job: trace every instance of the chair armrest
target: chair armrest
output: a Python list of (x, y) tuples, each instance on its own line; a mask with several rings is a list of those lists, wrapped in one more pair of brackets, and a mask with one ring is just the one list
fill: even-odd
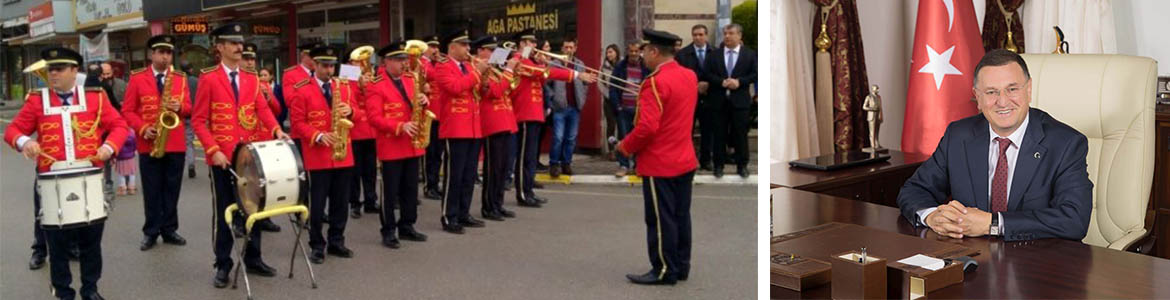
[(1144, 237), (1148, 234), (1148, 231), (1143, 228), (1141, 228), (1131, 231), (1122, 237), (1109, 244), (1108, 248), (1125, 251), (1124, 250), (1132, 244)]

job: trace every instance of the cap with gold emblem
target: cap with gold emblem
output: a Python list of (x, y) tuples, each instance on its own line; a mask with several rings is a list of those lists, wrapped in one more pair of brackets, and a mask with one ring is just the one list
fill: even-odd
[(255, 58), (257, 54), (257, 46), (253, 43), (245, 43), (243, 47), (242, 56), (245, 58)]
[(535, 42), (537, 38), (535, 34), (535, 30), (533, 28), (529, 28), (519, 32), (514, 35), (513, 40), (520, 41), (527, 40)]
[(159, 35), (152, 37), (147, 41), (147, 45), (149, 49), (161, 48), (165, 48), (169, 49), (174, 50), (175, 46), (175, 38), (170, 35)]
[(404, 48), (405, 46), (405, 41), (397, 40), (380, 49), (377, 53), (379, 57), (388, 58), (405, 58), (407, 55)]
[(681, 41), (681, 38), (671, 33), (663, 31), (659, 31), (651, 29), (643, 29), (643, 35), (646, 40), (642, 43), (646, 44), (647, 43), (657, 45), (665, 46), (669, 46), (673, 47), (676, 43), (676, 41)]
[(211, 36), (215, 38), (215, 40), (225, 40), (243, 43), (245, 39), (244, 25), (240, 23), (227, 23), (215, 29), (211, 32)]
[(310, 51), (310, 56), (316, 61), (320, 63), (333, 64), (337, 63), (338, 59), (338, 51), (332, 47), (326, 46), (320, 46), (315, 48)]
[(307, 43), (303, 43), (299, 46), (297, 48), (303, 53), (308, 54), (313, 49), (323, 46), (323, 44), (315, 42), (311, 42)]
[(484, 36), (475, 40), (472, 44), (474, 49), (485, 48), (490, 50), (494, 50), (498, 45), (496, 37), (492, 36)]
[(77, 52), (71, 49), (62, 47), (51, 47), (53, 48), (48, 48), (41, 51), (41, 57), (48, 65), (61, 64), (81, 65), (83, 60), (82, 56)]
[(438, 36), (436, 35), (432, 35), (425, 38), (424, 39), (425, 43), (429, 45), (436, 46), (440, 45), (440, 40)]
[(470, 35), (468, 29), (458, 29), (447, 34), (445, 40), (448, 44), (453, 43), (466, 43), (464, 44), (470, 43)]

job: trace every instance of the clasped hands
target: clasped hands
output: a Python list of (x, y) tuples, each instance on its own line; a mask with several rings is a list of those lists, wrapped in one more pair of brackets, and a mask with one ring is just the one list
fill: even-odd
[(930, 213), (925, 219), (928, 226), (938, 234), (954, 238), (973, 237), (977, 237), (987, 235), (990, 229), (992, 214), (973, 207), (966, 207), (958, 201), (953, 200), (946, 204), (939, 205), (936, 210)]

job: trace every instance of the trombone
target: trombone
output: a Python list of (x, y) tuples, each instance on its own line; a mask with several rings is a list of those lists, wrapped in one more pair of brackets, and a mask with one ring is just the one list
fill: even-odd
[[(535, 48), (531, 48), (532, 51), (563, 61), (574, 66), (578, 66), (583, 68), (587, 71), (597, 74), (599, 78), (598, 83), (601, 84), (605, 84), (611, 87), (635, 94), (638, 94), (637, 90), (641, 88), (639, 84), (607, 74), (597, 69), (589, 67), (583, 64), (578, 63), (572, 60), (566, 55), (553, 53)], [(620, 85), (610, 82), (610, 80), (618, 81), (623, 84)]]

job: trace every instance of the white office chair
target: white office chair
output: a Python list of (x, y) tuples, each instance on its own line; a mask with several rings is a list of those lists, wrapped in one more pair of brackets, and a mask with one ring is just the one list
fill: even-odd
[(1040, 108), (1084, 134), (1088, 139), (1087, 169), (1090, 180), (1094, 183), (1092, 215), (1087, 235), (1082, 241), (1087, 244), (1123, 250), (1148, 235), (1144, 222), (1151, 190), (1154, 161), (1155, 100), (1157, 62), (1150, 58), (1121, 55), (1035, 54), (1024, 54), (1032, 79), (1032, 107)]

